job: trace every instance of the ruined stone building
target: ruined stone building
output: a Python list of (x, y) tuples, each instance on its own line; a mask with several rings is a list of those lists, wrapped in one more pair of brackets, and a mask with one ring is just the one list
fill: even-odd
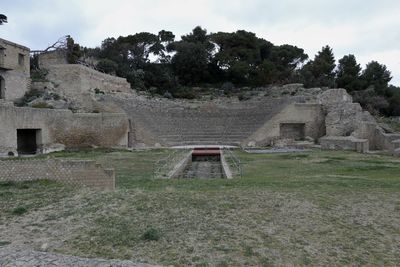
[[(204, 101), (189, 101), (154, 98), (139, 95), (132, 91), (126, 79), (106, 74), (80, 64), (67, 64), (64, 53), (57, 51), (39, 55), (39, 66), (47, 71), (46, 79), (32, 82), (32, 88), (41, 91), (48, 91), (59, 96), (58, 103), (64, 101), (68, 106), (46, 108), (16, 107), (8, 101), (0, 101), (0, 156), (15, 155), (27, 153), (45, 153), (59, 149), (79, 147), (165, 147), (185, 145), (232, 145), (244, 147), (258, 146), (297, 145), (297, 141), (306, 141), (326, 149), (343, 149), (365, 152), (372, 150), (386, 150), (394, 154), (400, 154), (400, 134), (391, 132), (381, 127), (372, 116), (361, 108), (344, 89), (306, 89), (300, 84), (296, 84), (275, 88), (275, 92), (266, 91), (256, 97), (246, 101), (241, 101), (223, 98)], [(19, 45), (0, 39), (1, 50), (0, 67), (2, 98), (9, 101), (21, 97), (29, 88), (29, 49)], [(72, 111), (67, 109), (71, 103), (77, 104), (77, 110)]]
[[(12, 101), (19, 100), (30, 88), (30, 67), (29, 48), (4, 40), (0, 38), (0, 73), (1, 89), (0, 112), (0, 156), (13, 156), (24, 154), (46, 153), (66, 148), (91, 147), (95, 146), (102, 147), (127, 147), (128, 121), (127, 116), (123, 113), (74, 113), (70, 110), (66, 109), (35, 108), (27, 107), (15, 107)], [(65, 93), (80, 99), (84, 93), (79, 90), (84, 90), (105, 84), (99, 77), (106, 80), (101, 73), (91, 73), (92, 70), (81, 71), (82, 66), (68, 66), (57, 73), (63, 76), (61, 80), (54, 78), (52, 82), (44, 82), (55, 87), (59, 87), (60, 93), (62, 89), (71, 88)], [(68, 77), (66, 81), (62, 79)]]
[(17, 99), (23, 96), (30, 88), (30, 62), (29, 53), (30, 49), (26, 47), (0, 38), (0, 99), (12, 101)]

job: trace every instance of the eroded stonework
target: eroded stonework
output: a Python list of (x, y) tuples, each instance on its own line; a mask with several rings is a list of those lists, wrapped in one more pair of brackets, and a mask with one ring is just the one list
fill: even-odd
[[(0, 105), (0, 118), (2, 122), (0, 126), (0, 155), (17, 154), (19, 146), (30, 146), (35, 142), (41, 152), (53, 151), (65, 147), (99, 146), (106, 147), (151, 147), (189, 145), (232, 145), (245, 147), (252, 146), (296, 145), (296, 140), (319, 145), (327, 149), (349, 149), (364, 152), (370, 150), (388, 150), (394, 154), (398, 153), (399, 134), (387, 132), (385, 128), (380, 127), (372, 115), (362, 109), (358, 103), (353, 103), (352, 98), (345, 89), (305, 88), (300, 84), (292, 84), (262, 88), (246, 101), (222, 97), (211, 100), (175, 100), (137, 95), (125, 79), (102, 73), (88, 67), (77, 64), (66, 64), (65, 55), (59, 51), (41, 55), (40, 65), (47, 70), (46, 79), (34, 82), (32, 86), (38, 91), (44, 92), (41, 96), (27, 104), (31, 106), (51, 107), (55, 109), (40, 109), (18, 108), (4, 102)], [(17, 68), (15, 64), (4, 62), (3, 67), (10, 68)], [(18, 93), (21, 88), (17, 86), (6, 90)], [(16, 49), (27, 50), (15, 44)], [(22, 145), (18, 143), (19, 136), (22, 141)], [(49, 96), (59, 96), (49, 100)], [(32, 139), (28, 135), (35, 135)]]
[(11, 101), (13, 101), (23, 96), (30, 88), (30, 65), (29, 48), (23, 46), (0, 38), (0, 99)]

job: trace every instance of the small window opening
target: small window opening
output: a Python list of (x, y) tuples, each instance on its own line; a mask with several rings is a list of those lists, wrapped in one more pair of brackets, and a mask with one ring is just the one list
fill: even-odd
[(25, 58), (23, 54), (18, 54), (18, 63), (20, 66), (24, 66), (24, 64)]

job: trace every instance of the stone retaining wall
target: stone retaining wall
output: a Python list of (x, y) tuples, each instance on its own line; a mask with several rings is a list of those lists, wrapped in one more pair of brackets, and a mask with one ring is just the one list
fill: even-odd
[(358, 139), (351, 136), (343, 137), (345, 136), (325, 136), (320, 139), (320, 143), (322, 148), (324, 149), (337, 150), (349, 150), (356, 151), (361, 153), (365, 153), (369, 151), (369, 143), (368, 139)]
[(313, 103), (309, 104), (305, 103), (295, 103), (288, 106), (269, 120), (265, 121), (264, 125), (261, 127), (252, 135), (243, 142), (245, 146), (264, 145), (270, 145), (275, 140), (283, 138), (281, 131), (281, 124), (304, 124), (304, 133), (305, 137), (309, 137), (315, 140), (325, 135), (324, 114), (321, 105)]
[(40, 130), (40, 135), (37, 140), (38, 149), (43, 152), (50, 148), (55, 144), (62, 144), (69, 148), (91, 147), (95, 146), (100, 147), (127, 147), (128, 119), (124, 113), (73, 113), (69, 110), (61, 110), (30, 108), (20, 108), (4, 104), (0, 104), (0, 156), (4, 156), (11, 152), (17, 156), (17, 129), (36, 129)]
[(94, 161), (68, 160), (47, 160), (27, 159), (25, 160), (4, 160), (0, 161), (0, 181), (25, 181), (42, 180), (42, 179), (58, 181), (75, 186), (85, 186), (103, 189), (115, 189), (115, 173), (114, 169), (103, 169), (102, 166)]
[(61, 64), (57, 65), (53, 65), (47, 66), (48, 74), (46, 78), (54, 83), (56, 92), (68, 97), (73, 98), (79, 97), (84, 93), (97, 89), (104, 92), (120, 92), (131, 93), (132, 91), (130, 85), (125, 78), (110, 75), (97, 71), (85, 66), (77, 64)]

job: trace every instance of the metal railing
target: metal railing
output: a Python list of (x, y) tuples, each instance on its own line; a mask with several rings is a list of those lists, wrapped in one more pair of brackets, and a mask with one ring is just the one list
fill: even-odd
[(224, 148), (223, 151), (225, 159), (225, 160), (229, 166), (230, 169), (232, 173), (233, 177), (237, 177), (242, 178), (243, 174), (243, 170), (241, 161), (240, 160), (233, 152), (231, 148)]
[(170, 173), (179, 162), (180, 161), (189, 153), (190, 149), (175, 149), (165, 157), (161, 159), (157, 160), (154, 166), (153, 178), (158, 179), (164, 178), (168, 178)]

